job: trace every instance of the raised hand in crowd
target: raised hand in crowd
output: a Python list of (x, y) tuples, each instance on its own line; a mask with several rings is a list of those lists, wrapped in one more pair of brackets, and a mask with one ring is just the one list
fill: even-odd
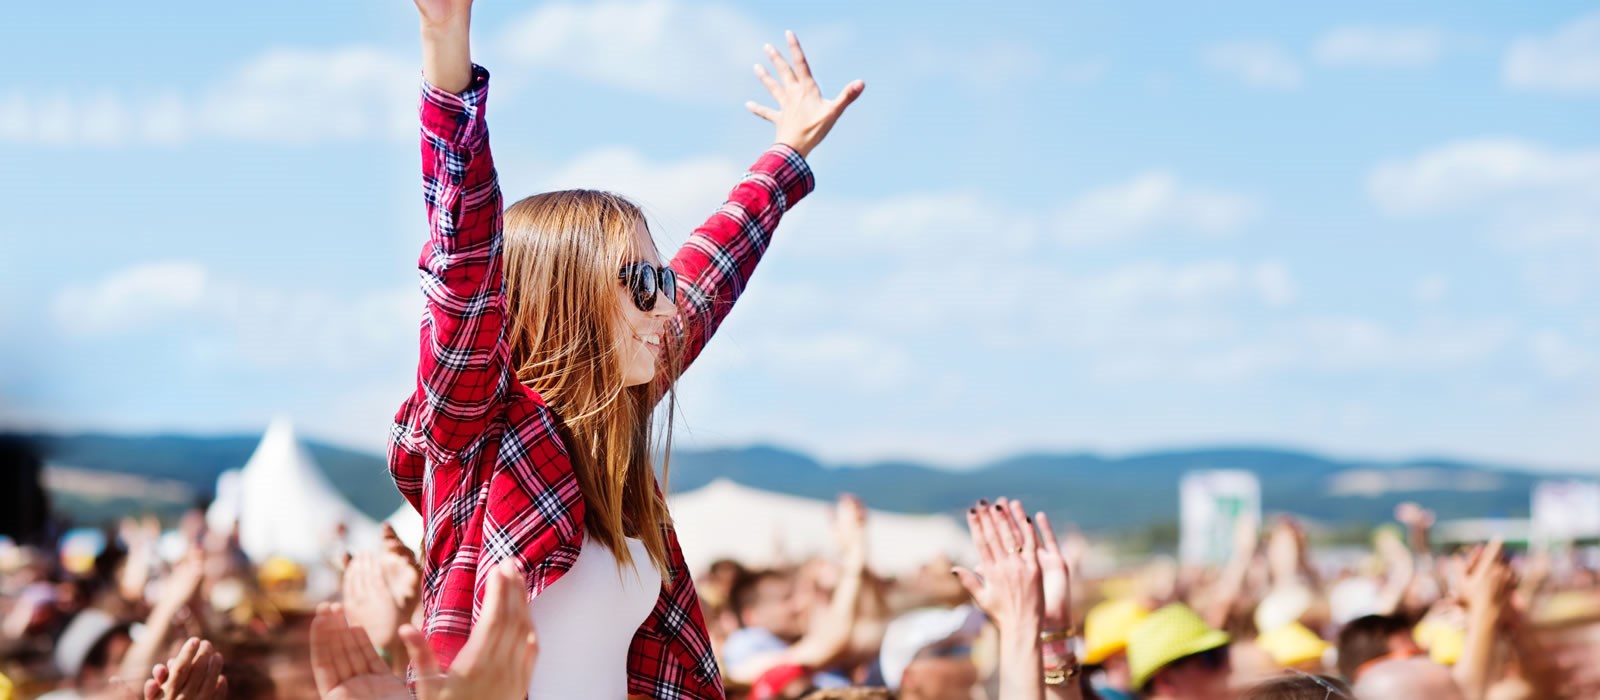
[(384, 525), (383, 550), (355, 555), (347, 565), (342, 588), (345, 612), (352, 623), (364, 629), (374, 644), (388, 655), (391, 669), (401, 673), (407, 667), (408, 656), (398, 634), (401, 625), (409, 623), (420, 599), (421, 589), (421, 570), (410, 550), (403, 545), (391, 527)]
[(508, 561), (498, 566), (488, 579), (481, 616), (464, 647), (447, 672), (441, 671), (434, 655), (422, 634), (409, 624), (401, 628), (401, 636), (415, 666), (418, 700), (520, 700), (526, 696), (538, 651), (538, 644), (527, 602), (523, 577), (513, 562)]
[[(1039, 564), (1044, 605), (1041, 635), (1043, 666), (1047, 697), (1057, 700), (1080, 697), (1077, 674), (1081, 671), (1076, 656), (1071, 650), (1070, 641), (1075, 634), (1070, 558), (1063, 550), (1047, 515), (1041, 511), (1034, 515), (1038, 532), (1036, 551)], [(1010, 510), (1012, 523), (1024, 533), (1036, 525), (1026, 518), (1021, 502), (999, 499)]]
[(1456, 680), (1467, 700), (1480, 700), (1486, 697), (1492, 680), (1493, 651), (1502, 619), (1506, 613), (1516, 586), (1516, 577), (1502, 557), (1503, 545), (1498, 538), (1485, 546), (1476, 549), (1469, 558), (1461, 584), (1461, 597), (1466, 607), (1467, 621), (1463, 650), (1453, 670)]
[(228, 683), (222, 672), (224, 661), (222, 656), (209, 642), (190, 637), (183, 645), (175, 657), (153, 668), (152, 677), (144, 682), (143, 700), (223, 700), (228, 697)]
[[(407, 624), (398, 633), (416, 667), (416, 697), (420, 700), (512, 700), (526, 697), (538, 647), (523, 591), (522, 575), (508, 562), (497, 568), (487, 581), (483, 613), (463, 649), (447, 673), (441, 670), (422, 633)], [(321, 700), (409, 700), (411, 696), (400, 676), (386, 667), (365, 631), (349, 623), (343, 606), (325, 604), (318, 609), (311, 633), (313, 675)]]
[(121, 663), (120, 673), (123, 677), (140, 678), (155, 665), (159, 657), (171, 641), (173, 630), (179, 618), (196, 599), (205, 575), (204, 562), (198, 551), (191, 551), (187, 557), (176, 565), (162, 582), (159, 596), (145, 622), (144, 630), (128, 650)]
[(1040, 567), (1035, 534), (1031, 523), (1016, 524), (1012, 510), (1002, 505), (981, 501), (967, 512), (968, 526), (980, 561), (975, 571), (959, 566), (953, 570), (978, 606), (988, 615), (1000, 633), (1000, 695), (1008, 700), (1044, 698), (1043, 657), (1040, 636), (1045, 609), (1043, 575)]
[(325, 603), (318, 606), (311, 628), (311, 662), (313, 678), (321, 700), (407, 700), (410, 696), (403, 679), (385, 665), (365, 631), (349, 623), (342, 605)]

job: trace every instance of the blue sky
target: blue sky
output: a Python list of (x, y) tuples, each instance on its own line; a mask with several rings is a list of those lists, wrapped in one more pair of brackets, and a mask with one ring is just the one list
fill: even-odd
[[(771, 138), (770, 126), (744, 112), (742, 102), (765, 97), (749, 67), (786, 27), (798, 31), (827, 92), (862, 77), (868, 90), (813, 158), (819, 190), (786, 220), (749, 294), (681, 388), (680, 445), (781, 443), (839, 461), (911, 456), (953, 466), (1030, 449), (1128, 450), (1257, 441), (1375, 458), (1444, 455), (1600, 471), (1600, 17), (1592, 3), (1078, 3), (920, 3), (695, 4), (678, 0), (621, 0), (596, 3), (481, 3), (475, 19), (476, 56), (495, 74), (489, 121), (508, 198), (568, 185), (615, 189), (644, 203), (663, 247), (680, 242)], [(308, 434), (375, 449), (408, 386), (415, 355), (415, 256), (424, 234), (414, 130), (417, 47), (409, 2), (350, 1), (250, 3), (34, 3), (10, 10), (0, 33), (0, 174), (8, 264), (0, 289), (0, 420), (47, 429), (258, 431), (272, 415), (292, 415)]]

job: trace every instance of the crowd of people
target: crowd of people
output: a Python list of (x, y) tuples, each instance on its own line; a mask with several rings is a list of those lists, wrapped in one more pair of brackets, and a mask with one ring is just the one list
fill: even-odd
[[(791, 698), (1013, 699), (1074, 698), (1185, 700), (1333, 698), (1507, 700), (1600, 698), (1600, 585), (1595, 572), (1569, 553), (1512, 551), (1497, 541), (1445, 552), (1430, 543), (1431, 513), (1410, 504), (1398, 510), (1399, 527), (1381, 528), (1367, 559), (1335, 570), (1319, 565), (1300, 525), (1285, 517), (1261, 527), (1242, 519), (1231, 560), (1217, 567), (1179, 567), (1159, 560), (1093, 579), (1074, 575), (1082, 548), (1061, 545), (1047, 515), (1026, 512), (1016, 500), (980, 501), (966, 514), (978, 558), (971, 562), (932, 561), (915, 574), (890, 577), (872, 569), (864, 504), (845, 496), (834, 511), (835, 551), (773, 569), (720, 560), (694, 578), (728, 697), (760, 700)], [(209, 529), (198, 509), (167, 532), (154, 519), (126, 520), (110, 530), (101, 552), (58, 551), (47, 542), (2, 542), (0, 559), (0, 699), (191, 700), (525, 698), (542, 651), (564, 640), (539, 637), (517, 566), (507, 561), (490, 573), (480, 616), (465, 645), (445, 671), (421, 630), (424, 569), (410, 544), (386, 528), (382, 547), (315, 563), (247, 559), (234, 532)], [(318, 568), (338, 576), (333, 595), (316, 594)]]

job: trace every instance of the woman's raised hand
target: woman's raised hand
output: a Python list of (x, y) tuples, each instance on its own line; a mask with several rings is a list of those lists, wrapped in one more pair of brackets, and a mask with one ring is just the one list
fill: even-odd
[(844, 110), (860, 96), (865, 86), (861, 79), (851, 82), (833, 99), (823, 97), (798, 40), (793, 32), (786, 32), (789, 54), (788, 61), (774, 46), (766, 45), (765, 50), (776, 71), (776, 77), (760, 64), (755, 65), (755, 73), (779, 105), (776, 109), (754, 102), (747, 102), (746, 107), (754, 114), (773, 123), (776, 128), (776, 141), (791, 147), (807, 158), (813, 148), (825, 138)]
[(447, 25), (457, 21), (465, 23), (470, 15), (472, 0), (414, 0), (424, 24), (438, 26)]
[(469, 29), (472, 0), (415, 0), (422, 22), (424, 81), (437, 88), (452, 93), (461, 93), (471, 84), (472, 68), (470, 54)]

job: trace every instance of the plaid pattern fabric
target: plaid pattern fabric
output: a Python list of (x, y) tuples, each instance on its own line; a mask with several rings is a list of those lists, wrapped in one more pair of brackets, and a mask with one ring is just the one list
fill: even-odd
[[(418, 262), (425, 302), (416, 389), (398, 412), (390, 434), (389, 467), (398, 489), (424, 517), (424, 632), (443, 665), (449, 666), (464, 645), (482, 604), (484, 574), (506, 558), (518, 561), (532, 599), (571, 568), (583, 541), (584, 503), (553, 415), (538, 395), (515, 380), (509, 365), (501, 252), (502, 204), (484, 118), (489, 73), (476, 65), (471, 86), (458, 96), (424, 86), (421, 108), (424, 190), (431, 233)], [(779, 145), (764, 153), (717, 211), (698, 228), (670, 263), (679, 272), (680, 314), (673, 327), (684, 335), (685, 365), (699, 354), (743, 290), (783, 213), (811, 191), (814, 181), (806, 163), (795, 150)], [(657, 698), (723, 698), (721, 681), (692, 580), (669, 525), (669, 582), (629, 648), (629, 692)]]

